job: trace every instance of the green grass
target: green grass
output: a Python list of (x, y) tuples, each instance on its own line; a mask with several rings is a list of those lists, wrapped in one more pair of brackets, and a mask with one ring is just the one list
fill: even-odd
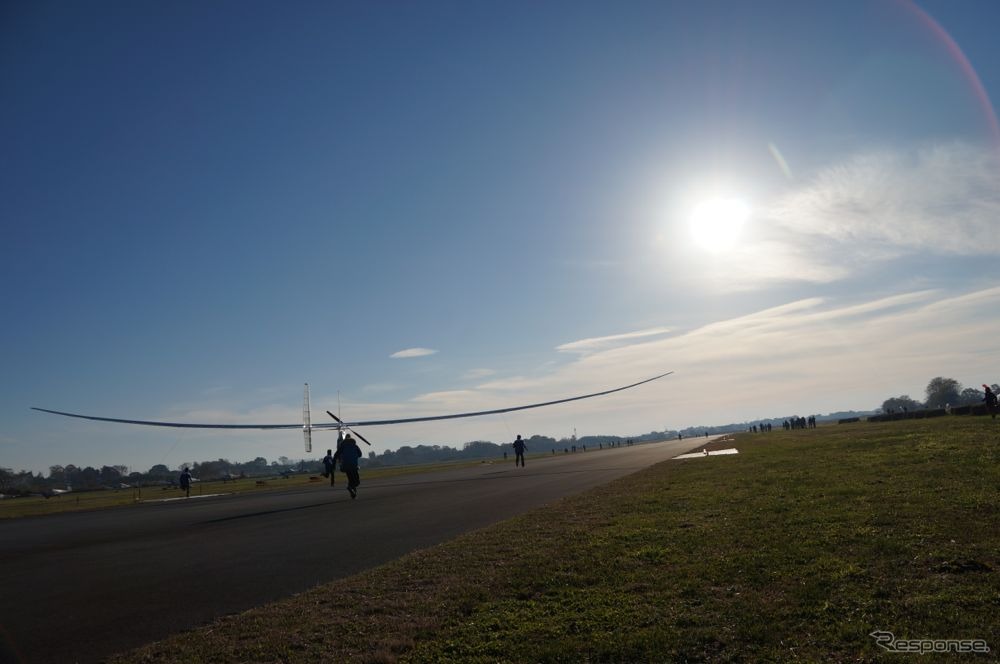
[(1000, 462), (1000, 423), (980, 416), (828, 426), (815, 430), (734, 436), (740, 455), (667, 462), (583, 494), (411, 555), (392, 563), (123, 655), (112, 661), (299, 662), (325, 661), (414, 662), (872, 661), (901, 656), (883, 654), (868, 634), (878, 629), (893, 632), (897, 638), (985, 639), (995, 653), (1000, 646)]

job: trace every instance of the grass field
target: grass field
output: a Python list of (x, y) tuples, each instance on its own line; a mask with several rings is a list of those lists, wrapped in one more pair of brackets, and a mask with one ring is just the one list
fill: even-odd
[(982, 417), (954, 417), (929, 420), (825, 426), (815, 430), (734, 435), (740, 455), (667, 462), (605, 486), (348, 578), (122, 655), (112, 661), (295, 662), (333, 661), (396, 662), (894, 661), (906, 656), (884, 653), (869, 633), (886, 630), (900, 639), (982, 639), (993, 652), (986, 655), (931, 655), (919, 661), (995, 661), (1000, 642), (1000, 422)]

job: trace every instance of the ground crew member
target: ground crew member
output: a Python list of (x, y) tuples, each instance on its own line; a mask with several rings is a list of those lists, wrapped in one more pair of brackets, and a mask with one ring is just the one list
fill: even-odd
[(362, 452), (357, 443), (350, 433), (347, 433), (342, 442), (338, 445), (338, 449), (334, 457), (339, 460), (341, 471), (347, 475), (348, 479), (348, 491), (354, 500), (357, 494), (357, 488), (360, 484), (359, 469), (359, 461), (362, 456)]
[(333, 487), (335, 482), (335, 462), (332, 450), (328, 449), (326, 455), (323, 459), (322, 462), (324, 466), (324, 477), (329, 476), (331, 488)]
[(516, 455), (515, 462), (515, 466), (517, 466), (519, 462), (521, 467), (524, 467), (525, 463), (524, 458), (524, 453), (526, 449), (526, 444), (522, 439), (521, 435), (517, 435), (516, 439), (513, 443), (513, 447)]

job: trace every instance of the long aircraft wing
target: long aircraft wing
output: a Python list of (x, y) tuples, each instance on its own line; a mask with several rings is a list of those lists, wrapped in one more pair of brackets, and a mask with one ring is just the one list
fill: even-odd
[[(601, 396), (630, 389), (662, 378), (673, 373), (672, 371), (628, 385), (599, 392), (539, 403), (490, 410), (443, 415), (353, 422), (312, 424), (313, 429), (349, 427), (358, 427), (410, 423), (481, 416), (536, 408)], [(289, 424), (230, 424), (186, 423), (138, 420), (95, 416), (65, 412), (35, 407), (31, 408), (35, 410), (62, 416), (107, 422), (151, 426), (183, 428), (218, 429), (303, 429), (303, 423)]]

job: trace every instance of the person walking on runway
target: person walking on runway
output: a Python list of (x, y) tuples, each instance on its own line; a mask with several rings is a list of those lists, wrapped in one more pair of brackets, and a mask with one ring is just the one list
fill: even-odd
[(526, 449), (526, 444), (522, 439), (521, 435), (517, 435), (516, 439), (513, 443), (513, 447), (516, 455), (515, 462), (515, 466), (517, 466), (519, 462), (521, 467), (524, 467), (525, 463), (524, 457), (524, 453)]
[(330, 480), (330, 486), (333, 487), (335, 483), (335, 477), (336, 463), (332, 451), (328, 448), (326, 456), (323, 458), (322, 462), (324, 466), (324, 476), (328, 476)]

